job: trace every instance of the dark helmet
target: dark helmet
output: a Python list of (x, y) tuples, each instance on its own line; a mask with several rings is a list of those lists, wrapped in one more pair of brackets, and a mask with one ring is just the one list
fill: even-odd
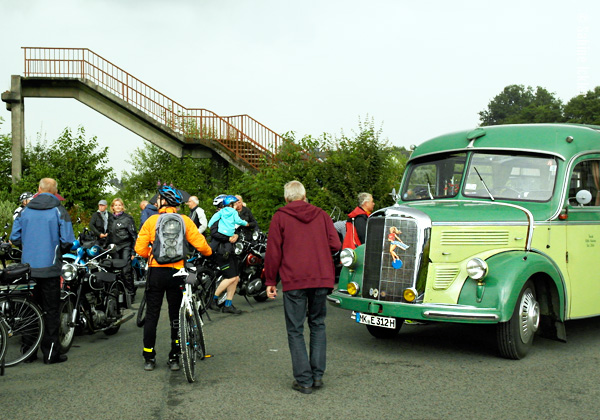
[(176, 206), (180, 205), (183, 201), (183, 197), (180, 191), (179, 191), (173, 187), (167, 185), (159, 187), (158, 192), (159, 196), (166, 201), (169, 206)]
[(19, 197), (19, 201), (22, 202), (26, 200), (28, 200), (32, 199), (33, 195), (31, 192), (23, 192)]
[(218, 208), (222, 207), (223, 205), (223, 200), (227, 197), (225, 194), (221, 194), (216, 197), (215, 197), (213, 201), (213, 205)]
[(228, 206), (233, 203), (237, 202), (238, 200), (235, 196), (231, 195), (227, 195), (223, 200), (223, 204), (226, 206)]

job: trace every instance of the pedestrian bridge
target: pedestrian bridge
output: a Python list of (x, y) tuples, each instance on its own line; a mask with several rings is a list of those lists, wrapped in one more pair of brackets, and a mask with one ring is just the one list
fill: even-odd
[(12, 75), (11, 80), (11, 90), (3, 93), (2, 98), (11, 112), (13, 148), (13, 180), (21, 177), (22, 149), (24, 145), (24, 97), (47, 98), (74, 98), (161, 148), (179, 157), (188, 156), (200, 158), (210, 158), (217, 154), (234, 166), (244, 171), (257, 171), (261, 160), (275, 155), (281, 143), (281, 136), (247, 115), (220, 116), (206, 109), (185, 107), (88, 49), (80, 48), (37, 48), (23, 47), (25, 58), (24, 76)]

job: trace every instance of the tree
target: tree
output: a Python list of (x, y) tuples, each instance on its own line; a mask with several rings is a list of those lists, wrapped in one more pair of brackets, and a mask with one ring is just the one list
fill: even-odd
[(600, 125), (600, 86), (598, 86), (584, 94), (581, 94), (571, 99), (564, 108), (564, 115), (567, 122), (572, 123)]
[(60, 137), (49, 144), (45, 142), (38, 142), (26, 148), (24, 153), (23, 176), (13, 190), (17, 198), (21, 191), (36, 191), (40, 179), (46, 177), (55, 178), (58, 182), (59, 192), (67, 201), (67, 205), (75, 205), (83, 209), (95, 210), (98, 198), (104, 196), (109, 185), (109, 180), (114, 177), (114, 171), (108, 164), (108, 147), (100, 148), (96, 137), (86, 139), (84, 127), (79, 127), (74, 135), (70, 128), (65, 128)]
[(310, 202), (329, 212), (336, 207), (346, 214), (355, 207), (358, 193), (363, 191), (372, 193), (377, 203), (377, 208), (394, 204), (389, 194), (393, 188), (399, 186), (406, 163), (406, 157), (402, 149), (390, 147), (387, 142), (380, 139), (381, 131), (374, 128), (374, 124), (371, 122), (359, 123), (359, 130), (352, 138), (342, 134), (338, 139), (325, 134), (318, 139), (308, 135), (297, 142), (292, 132), (287, 134), (274, 162), (265, 161), (259, 173), (254, 175), (244, 174), (230, 187), (234, 190), (240, 192), (248, 202), (261, 227), (267, 228), (274, 211), (283, 205), (283, 187), (286, 182), (296, 179), (304, 184)]
[[(12, 180), (12, 142), (10, 134), (0, 134), (0, 199), (7, 200), (11, 199), (10, 195)], [(3, 117), (0, 117), (0, 127), (4, 122)]]
[(131, 171), (125, 171), (121, 183), (123, 187), (118, 193), (129, 203), (133, 202), (138, 203), (142, 200), (147, 200), (155, 194), (159, 184), (167, 183), (198, 197), (200, 201), (200, 206), (210, 213), (213, 198), (220, 193), (225, 193), (230, 178), (235, 177), (240, 170), (231, 167), (227, 167), (221, 159), (199, 159), (186, 156), (179, 158), (151, 144), (135, 149), (127, 163), (131, 165)]
[(509, 85), (499, 94), (490, 101), (486, 110), (479, 112), (481, 126), (508, 124), (539, 123), (543, 123), (560, 122), (564, 121), (562, 102), (544, 88), (538, 86), (535, 90), (530, 86), (526, 88), (522, 85)]

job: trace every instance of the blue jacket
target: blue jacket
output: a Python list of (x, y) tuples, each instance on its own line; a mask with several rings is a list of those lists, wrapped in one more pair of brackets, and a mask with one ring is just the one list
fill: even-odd
[(142, 209), (140, 220), (140, 229), (141, 231), (141, 227), (144, 223), (151, 215), (158, 214), (158, 210), (157, 207), (151, 204), (147, 204), (143, 211)]
[(41, 193), (33, 198), (14, 221), (10, 239), (13, 244), (22, 247), (22, 262), (30, 264), (32, 277), (43, 278), (60, 276), (62, 269), (62, 254), (70, 249), (75, 239), (70, 216), (54, 195), (49, 193)]

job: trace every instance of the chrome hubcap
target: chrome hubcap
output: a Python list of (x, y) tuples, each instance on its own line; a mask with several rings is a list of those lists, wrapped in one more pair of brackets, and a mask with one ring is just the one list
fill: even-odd
[(519, 309), (520, 321), (520, 335), (523, 342), (526, 343), (532, 339), (539, 326), (540, 314), (539, 316), (540, 311), (539, 304), (536, 300), (531, 289), (527, 289), (524, 293), (521, 300)]

